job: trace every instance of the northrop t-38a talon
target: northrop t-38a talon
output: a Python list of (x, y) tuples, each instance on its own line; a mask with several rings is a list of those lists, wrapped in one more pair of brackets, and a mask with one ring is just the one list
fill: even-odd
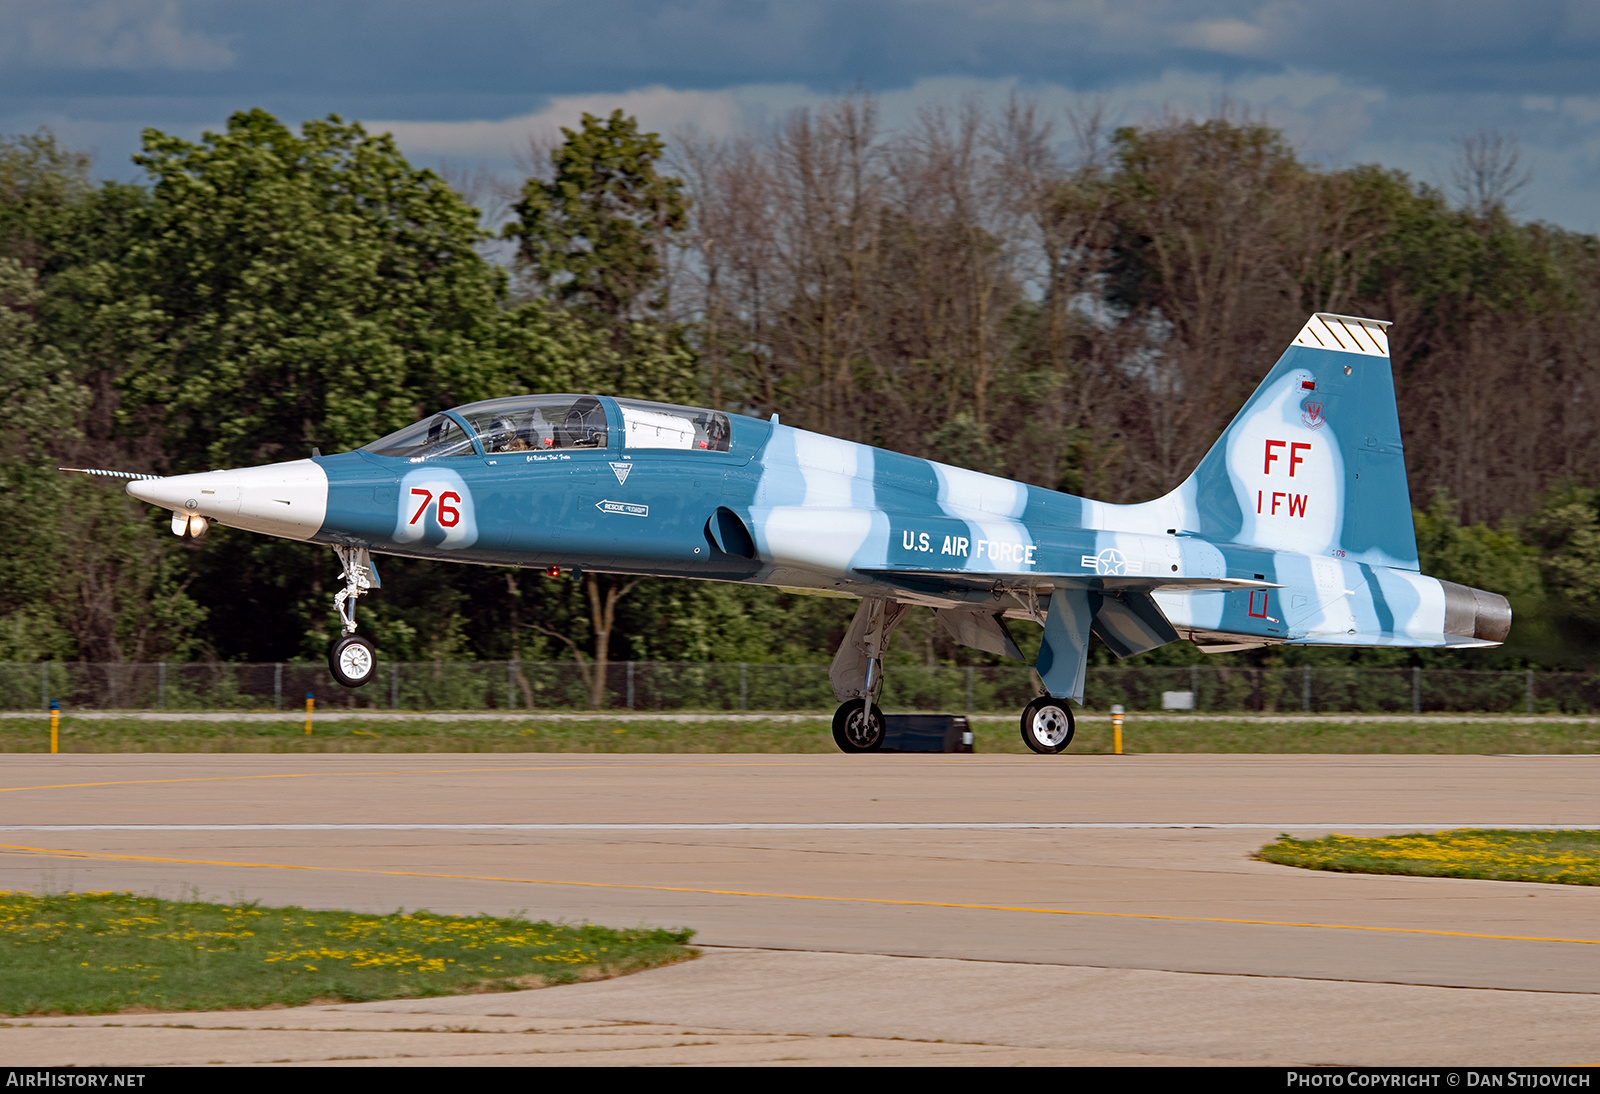
[(1045, 630), (1035, 668), (1045, 691), (1022, 711), (1021, 736), (1035, 752), (1059, 753), (1074, 736), (1072, 701), (1082, 703), (1091, 632), (1123, 658), (1184, 638), (1211, 652), (1276, 644), (1453, 648), (1497, 645), (1510, 631), (1506, 598), (1420, 574), (1384, 322), (1319, 313), (1312, 317), (1188, 479), (1164, 497), (1140, 504), (1106, 504), (745, 416), (605, 396), (538, 394), (491, 400), (445, 410), (352, 452), (249, 468), (160, 477), (125, 476), (129, 495), (170, 510), (175, 534), (202, 535), (209, 522), (333, 547), (343, 565), (344, 588), (335, 598), (344, 631), (328, 654), (333, 673), (345, 686), (361, 686), (376, 674), (375, 650), (356, 630), (355, 600), (379, 584), (373, 554), (505, 565), (743, 582), (844, 593), (862, 600), (829, 671), (837, 700), (834, 735), (845, 751), (872, 751), (883, 743), (882, 658), (896, 624), (912, 606), (928, 606), (956, 641), (1022, 659), (1002, 619), (1032, 619)]

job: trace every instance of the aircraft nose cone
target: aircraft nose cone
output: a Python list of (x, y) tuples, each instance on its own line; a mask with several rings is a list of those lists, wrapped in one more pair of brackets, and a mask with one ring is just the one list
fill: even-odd
[(240, 491), (230, 477), (235, 473), (228, 471), (214, 471), (154, 479), (132, 480), (125, 485), (126, 492), (135, 498), (179, 512), (215, 517), (236, 511)]
[(131, 481), (125, 487), (130, 496), (178, 512), (208, 517), (229, 526), (292, 539), (307, 540), (319, 531), (327, 514), (328, 478), (321, 466), (309, 459), (262, 466)]

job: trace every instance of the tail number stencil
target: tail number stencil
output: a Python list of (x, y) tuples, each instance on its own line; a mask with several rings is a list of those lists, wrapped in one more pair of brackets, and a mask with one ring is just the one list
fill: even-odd
[[(459, 524), (461, 517), (458, 507), (462, 500), (461, 495), (454, 491), (443, 491), (437, 496), (436, 519), (440, 527), (453, 528)], [(432, 491), (420, 488), (412, 488), (409, 493), (414, 497), (420, 496), (422, 500), (409, 521), (408, 525), (416, 525), (422, 518), (430, 506), (435, 500)]]

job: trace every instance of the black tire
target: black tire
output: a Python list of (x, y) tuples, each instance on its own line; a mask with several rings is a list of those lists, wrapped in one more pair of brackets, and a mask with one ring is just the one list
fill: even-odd
[(372, 680), (376, 674), (376, 651), (372, 643), (357, 634), (338, 639), (329, 647), (328, 662), (331, 674), (338, 683), (348, 688), (359, 688)]
[(1075, 721), (1066, 701), (1042, 695), (1028, 704), (1021, 715), (1021, 735), (1025, 744), (1036, 753), (1047, 754), (1060, 753), (1069, 745), (1075, 733)]
[(853, 699), (839, 706), (833, 720), (833, 736), (840, 750), (847, 753), (877, 752), (883, 745), (886, 733), (886, 726), (882, 712), (877, 706), (862, 699)]

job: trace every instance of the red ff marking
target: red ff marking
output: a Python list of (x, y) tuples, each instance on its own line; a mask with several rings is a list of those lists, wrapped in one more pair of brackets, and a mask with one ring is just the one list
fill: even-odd
[(413, 516), (407, 524), (412, 525), (416, 524), (428, 507), (433, 498), (431, 491), (419, 488), (413, 488), (410, 492), (413, 496), (421, 495), (423, 499)]
[(1313, 446), (1308, 442), (1288, 442), (1281, 440), (1267, 439), (1265, 443), (1264, 474), (1271, 474), (1271, 464), (1281, 458), (1273, 451), (1274, 447), (1286, 447), (1290, 448), (1289, 463), (1289, 477), (1294, 477), (1298, 466), (1306, 461), (1300, 453), (1304, 451), (1309, 452)]
[[(461, 495), (453, 491), (447, 491), (439, 494), (436, 515), (437, 522), (443, 527), (456, 527), (461, 519), (459, 509), (447, 502), (461, 503)], [(407, 524), (414, 525), (420, 520), (433, 500), (432, 492), (421, 488), (414, 488), (409, 492), (414, 496), (421, 496), (423, 500)]]
[(1290, 446), (1289, 471), (1290, 477), (1294, 477), (1296, 467), (1301, 463), (1305, 462), (1304, 458), (1299, 454), (1301, 450), (1309, 451), (1312, 446), (1309, 442), (1292, 442)]

